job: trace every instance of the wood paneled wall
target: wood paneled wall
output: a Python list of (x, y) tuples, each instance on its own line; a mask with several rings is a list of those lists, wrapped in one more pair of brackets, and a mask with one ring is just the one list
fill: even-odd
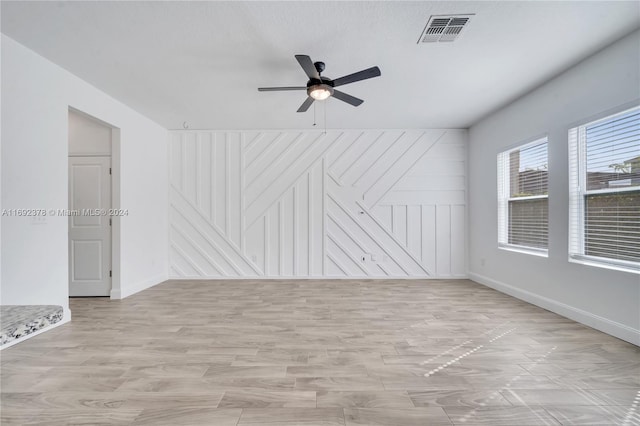
[(315, 131), (173, 131), (170, 144), (170, 276), (175, 277), (462, 277), (466, 275), (466, 132), (462, 130), (333, 130), (326, 133)]

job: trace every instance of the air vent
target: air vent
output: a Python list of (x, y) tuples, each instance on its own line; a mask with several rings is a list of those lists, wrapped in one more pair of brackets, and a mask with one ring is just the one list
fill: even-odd
[(419, 43), (448, 42), (452, 42), (458, 37), (473, 15), (474, 14), (468, 14), (466, 15), (450, 15), (446, 16), (440, 15), (432, 15), (429, 20), (418, 42)]

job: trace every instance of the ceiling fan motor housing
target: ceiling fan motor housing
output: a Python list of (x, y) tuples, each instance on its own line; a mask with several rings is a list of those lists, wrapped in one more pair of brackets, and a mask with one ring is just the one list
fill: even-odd
[(333, 80), (330, 79), (326, 77), (321, 76), (320, 79), (311, 78), (307, 83), (307, 87), (308, 87), (316, 85), (325, 85), (330, 87), (333, 88), (334, 86)]

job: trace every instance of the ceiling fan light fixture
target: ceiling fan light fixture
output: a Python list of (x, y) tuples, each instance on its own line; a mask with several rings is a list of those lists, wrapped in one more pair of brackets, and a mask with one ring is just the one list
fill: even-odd
[(330, 97), (333, 93), (333, 89), (329, 86), (324, 84), (315, 84), (317, 85), (312, 85), (308, 87), (307, 92), (309, 96), (318, 101), (325, 100)]

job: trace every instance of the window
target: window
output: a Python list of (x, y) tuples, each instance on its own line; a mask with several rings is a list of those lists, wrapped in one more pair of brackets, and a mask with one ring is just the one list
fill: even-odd
[(503, 152), (498, 155), (498, 239), (499, 247), (521, 250), (534, 254), (547, 256), (548, 244), (548, 170), (547, 137), (508, 151)]
[(631, 271), (640, 273), (640, 106), (569, 130), (570, 164), (570, 218), (569, 253), (571, 261)]

